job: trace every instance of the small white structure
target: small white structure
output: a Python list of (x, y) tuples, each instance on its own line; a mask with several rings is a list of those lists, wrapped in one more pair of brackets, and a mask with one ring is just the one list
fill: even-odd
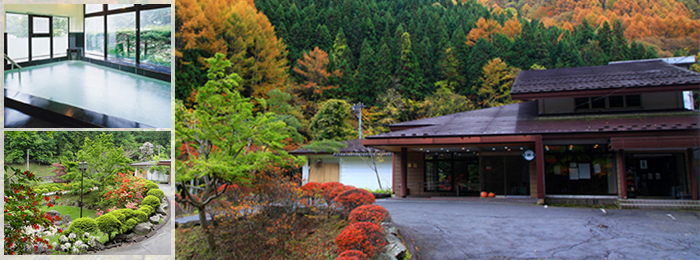
[(360, 139), (356, 140), (346, 141), (347, 147), (340, 149), (338, 153), (321, 152), (317, 152), (301, 149), (296, 150), (290, 153), (297, 155), (307, 157), (307, 163), (303, 166), (302, 177), (304, 183), (311, 182), (318, 182), (320, 183), (336, 181), (346, 185), (350, 185), (360, 188), (364, 188), (375, 190), (380, 189), (376, 173), (368, 164), (373, 164), (369, 153), (374, 153), (377, 171), (379, 174), (379, 180), (383, 189), (389, 189), (393, 186), (392, 169), (393, 154), (375, 149), (362, 146)]
[(156, 182), (161, 182), (170, 183), (170, 177), (171, 175), (166, 172), (157, 171), (150, 168), (155, 165), (160, 166), (167, 166), (169, 171), (171, 164), (171, 160), (162, 160), (156, 163), (155, 161), (142, 162), (130, 164), (130, 166), (137, 168), (137, 176), (142, 178)]

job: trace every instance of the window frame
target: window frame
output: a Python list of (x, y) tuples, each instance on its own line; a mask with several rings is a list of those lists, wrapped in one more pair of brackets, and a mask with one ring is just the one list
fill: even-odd
[[(67, 19), (67, 33), (70, 34), (70, 17), (66, 16), (35, 14), (16, 12), (9, 11), (4, 14), (6, 19), (8, 14), (15, 15), (22, 15), (27, 17), (27, 55), (28, 55), (26, 61), (16, 62), (19, 64), (26, 64), (34, 61), (47, 60), (66, 57), (68, 55), (57, 57), (54, 51), (54, 45), (55, 41), (53, 33), (53, 18), (58, 17)], [(42, 57), (38, 58), (34, 57), (33, 42), (34, 38), (49, 38), (49, 53), (48, 57)], [(34, 17), (39, 18), (49, 18), (49, 33), (34, 33)], [(4, 44), (4, 53), (9, 53), (8, 44)], [(9, 67), (9, 62), (5, 60), (4, 63), (5, 68)], [(69, 36), (66, 39), (67, 46), (69, 46)]]
[[(630, 95), (623, 95), (607, 96), (585, 97), (579, 97), (573, 98), (574, 108), (575, 112), (589, 111), (612, 110), (624, 110), (632, 108), (638, 108), (642, 107), (641, 95), (637, 94)], [(612, 107), (610, 101), (610, 97), (621, 97), (622, 101), (622, 106)], [(604, 107), (592, 107), (596, 101), (600, 102), (601, 98), (604, 102)], [(628, 104), (631, 99), (636, 99), (638, 104), (634, 105)], [(602, 103), (596, 103), (599, 105)]]

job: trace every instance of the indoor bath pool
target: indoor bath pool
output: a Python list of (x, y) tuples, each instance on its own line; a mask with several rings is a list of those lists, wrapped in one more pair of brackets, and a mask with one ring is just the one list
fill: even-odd
[[(4, 83), (6, 104), (8, 106), (7, 98), (16, 101), (23, 106), (27, 105), (48, 111), (72, 117), (78, 109), (82, 114), (99, 115), (91, 117), (111, 118), (118, 121), (135, 123), (135, 127), (171, 128), (171, 83), (88, 63), (81, 61), (62, 61), (53, 63), (22, 68), (20, 78), (19, 71), (5, 71)], [(103, 126), (110, 127), (109, 124), (94, 123)]]

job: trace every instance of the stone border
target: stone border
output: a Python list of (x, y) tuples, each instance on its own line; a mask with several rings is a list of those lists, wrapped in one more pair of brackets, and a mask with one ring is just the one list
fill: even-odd
[(397, 229), (400, 235), (400, 237), (403, 241), (412, 257), (411, 259), (413, 260), (417, 260), (421, 259), (417, 250), (416, 249), (412, 239), (408, 236), (407, 232), (403, 231), (405, 230), (392, 221), (392, 222)]
[[(93, 254), (98, 254), (102, 251), (119, 248), (141, 242), (142, 241), (154, 236), (161, 228), (167, 224), (170, 219), (171, 214), (167, 214), (161, 223), (154, 227), (152, 231), (145, 235), (136, 236), (130, 239), (130, 242), (122, 242), (119, 244), (112, 244), (108, 246), (104, 246), (104, 250), (94, 251), (89, 251), (84, 255)], [(166, 195), (165, 200), (167, 204), (169, 210), (165, 212), (170, 213), (171, 205), (170, 199)]]

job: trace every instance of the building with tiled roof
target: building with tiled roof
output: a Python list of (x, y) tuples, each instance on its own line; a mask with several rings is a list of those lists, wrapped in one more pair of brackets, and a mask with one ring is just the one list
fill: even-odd
[(516, 197), (537, 198), (539, 202), (575, 199), (602, 201), (633, 198), (656, 199), (698, 199), (698, 148), (700, 141), (700, 112), (693, 107), (692, 92), (700, 90), (700, 74), (669, 63), (685, 64), (686, 59), (653, 60), (618, 62), (603, 66), (568, 68), (520, 72), (511, 89), (511, 97), (520, 103), (394, 124), (390, 126), (391, 132), (368, 137), (362, 141), (363, 145), (394, 152), (394, 188), (399, 196), (462, 196), (477, 195), (483, 191), (495, 193), (498, 197)]

